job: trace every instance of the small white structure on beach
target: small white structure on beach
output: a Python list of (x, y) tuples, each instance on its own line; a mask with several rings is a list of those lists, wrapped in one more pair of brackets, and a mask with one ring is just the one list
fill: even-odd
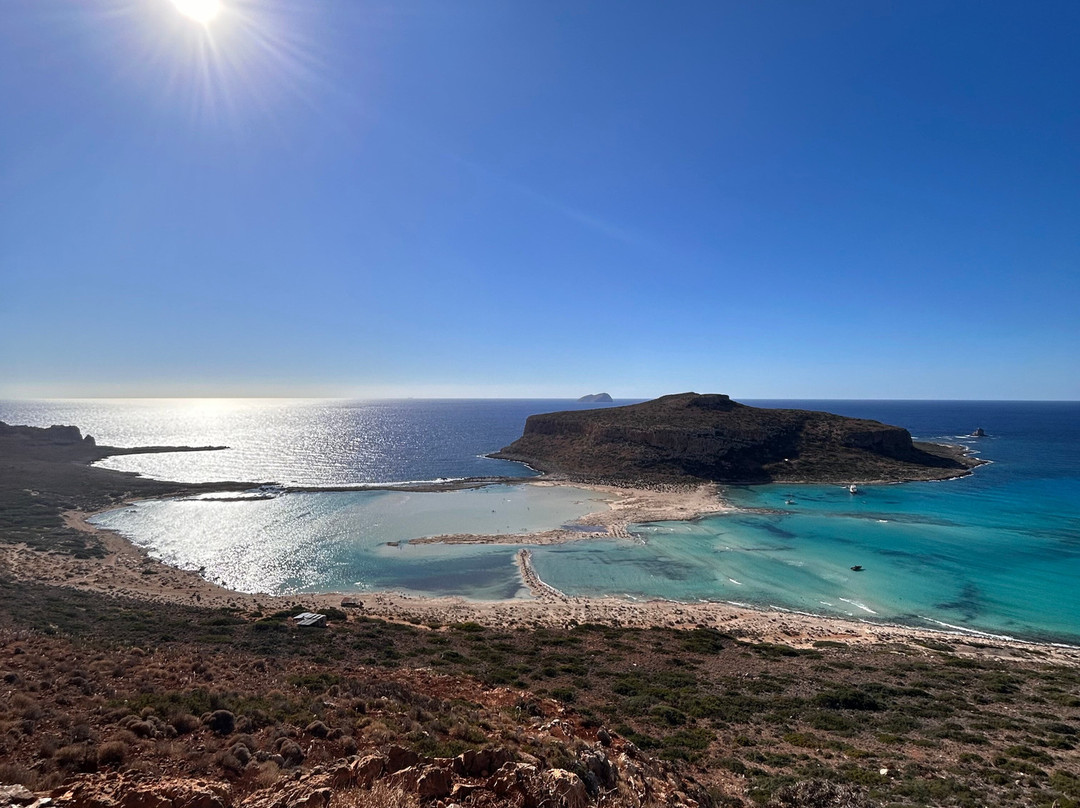
[(300, 627), (325, 627), (327, 622), (327, 615), (309, 612), (303, 612), (292, 617), (296, 625)]

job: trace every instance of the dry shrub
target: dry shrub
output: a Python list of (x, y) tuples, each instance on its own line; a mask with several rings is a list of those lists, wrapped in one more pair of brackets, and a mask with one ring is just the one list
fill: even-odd
[(135, 759), (126, 767), (125, 771), (129, 773), (137, 773), (147, 775), (153, 775), (160, 776), (160, 773), (156, 767), (151, 761), (144, 759)]
[(205, 751), (195, 750), (187, 752), (185, 765), (189, 772), (202, 774), (210, 771), (214, 764), (213, 755)]
[(97, 761), (99, 766), (120, 766), (127, 760), (129, 749), (126, 742), (119, 740), (113, 740), (102, 744), (98, 747), (97, 754)]
[(41, 758), (48, 759), (55, 755), (61, 744), (59, 740), (52, 736), (47, 736), (40, 741), (38, 753)]
[(170, 722), (171, 726), (175, 729), (178, 735), (183, 735), (193, 732), (201, 727), (202, 723), (198, 717), (190, 714), (179, 714), (172, 718)]
[(766, 808), (868, 808), (868, 804), (855, 788), (822, 780), (809, 780), (783, 786), (778, 789), (768, 803)]
[(121, 741), (131, 746), (137, 744), (137, 739), (135, 734), (128, 730), (120, 729), (111, 735), (110, 740), (117, 741)]
[(253, 778), (253, 785), (257, 788), (268, 788), (275, 785), (281, 777), (281, 769), (274, 761), (265, 761), (259, 765), (258, 771)]
[(285, 761), (286, 765), (291, 766), (298, 765), (303, 762), (305, 755), (302, 749), (296, 742), (286, 738), (287, 739), (280, 739), (276, 745), (277, 751)]
[(23, 785), (29, 787), (34, 783), (35, 777), (34, 773), (28, 769), (18, 765), (9, 763), (0, 763), (0, 783), (15, 784)]
[(331, 799), (329, 808), (419, 808), (419, 799), (417, 795), (408, 793), (400, 787), (392, 787), (382, 782), (376, 782), (370, 790), (358, 788), (336, 792)]
[(252, 755), (249, 748), (244, 743), (236, 743), (231, 746), (229, 751), (236, 759), (240, 764), (246, 766), (252, 758)]
[(389, 727), (381, 720), (375, 720), (363, 727), (362, 732), (364, 738), (369, 741), (379, 744), (383, 744), (392, 742), (398, 737), (398, 733)]
[(31, 791), (39, 792), (52, 790), (58, 787), (64, 780), (64, 776), (58, 772), (37, 772), (15, 764), (0, 763), (0, 784), (5, 785), (17, 784), (22, 785)]
[(58, 750), (55, 757), (57, 765), (69, 771), (88, 772), (95, 771), (97, 764), (97, 751), (90, 743), (75, 743), (63, 747)]
[(153, 738), (155, 731), (153, 724), (148, 721), (133, 721), (126, 724), (126, 728), (138, 737), (147, 738)]
[(85, 721), (79, 721), (71, 727), (71, 732), (70, 736), (73, 743), (76, 743), (90, 740), (93, 736), (93, 732), (89, 724)]
[(244, 765), (232, 751), (228, 750), (224, 750), (217, 753), (214, 757), (214, 761), (216, 765), (225, 771), (235, 775), (243, 771)]
[(20, 693), (18, 693), (11, 697), (10, 705), (23, 719), (37, 720), (43, 717), (44, 713), (37, 701)]
[(44, 792), (52, 791), (58, 788), (64, 781), (64, 775), (58, 771), (37, 773), (32, 784), (26, 785), (31, 791)]
[(214, 710), (204, 722), (214, 733), (222, 736), (226, 736), (234, 732), (236, 725), (236, 717), (231, 711), (225, 710)]

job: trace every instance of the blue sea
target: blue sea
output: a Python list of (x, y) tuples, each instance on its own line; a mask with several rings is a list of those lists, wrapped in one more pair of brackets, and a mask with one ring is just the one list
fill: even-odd
[[(1080, 403), (1068, 402), (746, 401), (759, 406), (819, 409), (905, 426), (918, 439), (963, 444), (992, 463), (959, 480), (861, 487), (856, 496), (839, 486), (772, 485), (724, 489), (737, 511), (693, 521), (644, 524), (633, 528), (633, 540), (594, 540), (533, 548), (534, 565), (545, 581), (569, 594), (718, 601), (959, 631), (1079, 644), (1080, 633)], [(143, 503), (97, 517), (158, 557), (246, 591), (291, 592), (389, 590), (484, 599), (527, 597), (513, 562), (516, 546), (408, 545), (408, 538), (458, 532), (520, 532), (556, 527), (604, 505), (595, 492), (504, 484), (444, 493), (363, 489), (371, 484), (484, 477), (530, 477), (531, 469), (482, 456), (515, 440), (530, 413), (597, 406), (559, 400), (395, 401), (176, 400), (0, 401), (0, 421), (40, 425), (71, 422), (108, 445), (228, 445), (222, 452), (111, 457), (101, 465), (181, 481), (246, 480), (308, 486), (357, 486), (355, 491), (290, 493), (268, 499), (211, 497)], [(988, 437), (965, 437), (980, 426)]]

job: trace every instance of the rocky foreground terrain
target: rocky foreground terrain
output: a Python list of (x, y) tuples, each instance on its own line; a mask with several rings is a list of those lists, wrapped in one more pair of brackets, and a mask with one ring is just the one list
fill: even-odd
[(358, 609), (330, 609), (327, 628), (293, 626), (289, 614), (154, 603), (0, 579), (0, 782), (18, 785), (9, 798), (73, 808), (225, 808), (235, 806), (286, 808), (389, 806), (755, 806), (1075, 806), (1080, 803), (1080, 669), (1046, 662), (1038, 647), (1006, 663), (975, 641), (949, 641), (851, 646), (826, 640), (804, 650), (703, 629), (635, 628), (599, 625), (506, 629), (469, 622), (444, 624), (368, 618)]
[(533, 415), (528, 418), (522, 437), (491, 456), (528, 463), (538, 470), (596, 482), (667, 483), (693, 481), (732, 482), (797, 482), (838, 483), (943, 479), (962, 475), (981, 463), (954, 447), (914, 442), (907, 430), (873, 421), (805, 410), (756, 408), (734, 402), (726, 396), (683, 393), (629, 406)]

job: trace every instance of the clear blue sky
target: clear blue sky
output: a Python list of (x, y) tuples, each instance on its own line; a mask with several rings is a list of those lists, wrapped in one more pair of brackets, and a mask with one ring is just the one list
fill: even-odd
[(621, 398), (695, 389), (743, 398), (1080, 398), (1080, 3), (911, 0), (700, 2), (229, 0), (207, 27), (180, 15), (171, 0), (4, 0), (0, 19), (0, 396), (321, 395), (575, 396), (604, 389)]

